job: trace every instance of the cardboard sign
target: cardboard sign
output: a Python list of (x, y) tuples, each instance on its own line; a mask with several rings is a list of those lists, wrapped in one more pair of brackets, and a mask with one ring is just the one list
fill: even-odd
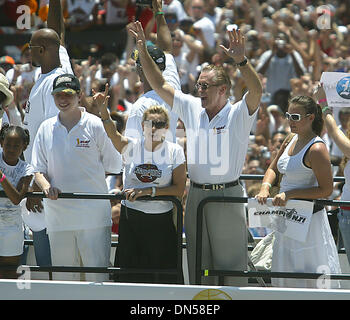
[(248, 217), (249, 227), (266, 227), (279, 232), (286, 236), (299, 241), (305, 242), (312, 216), (314, 202), (294, 200), (288, 200), (286, 207), (277, 207), (272, 205), (272, 199), (268, 199), (267, 204), (262, 206), (255, 198), (250, 198), (248, 201)]
[(328, 106), (337, 108), (344, 107), (350, 107), (350, 73), (334, 72), (323, 72), (320, 81), (323, 85), (326, 95)]

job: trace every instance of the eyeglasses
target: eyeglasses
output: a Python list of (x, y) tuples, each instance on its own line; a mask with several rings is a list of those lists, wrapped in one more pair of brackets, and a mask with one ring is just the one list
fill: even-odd
[(192, 9), (196, 9), (201, 10), (204, 8), (201, 6), (192, 6)]
[(158, 121), (146, 120), (144, 121), (150, 125), (150, 127), (154, 127), (153, 126), (157, 129), (165, 128), (167, 124), (167, 122), (165, 121)]
[(201, 90), (205, 91), (209, 88), (211, 87), (218, 86), (222, 85), (222, 83), (218, 84), (213, 84), (201, 83), (197, 82), (195, 85), (196, 90), (202, 89)]
[(296, 121), (296, 122), (301, 121), (302, 118), (305, 118), (312, 114), (307, 114), (304, 116), (303, 116), (300, 114), (294, 113), (296, 114), (289, 114), (287, 111), (285, 114), (287, 120)]

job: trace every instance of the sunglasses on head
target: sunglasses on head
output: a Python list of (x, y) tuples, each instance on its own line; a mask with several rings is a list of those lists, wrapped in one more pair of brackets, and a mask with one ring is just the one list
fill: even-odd
[(285, 114), (287, 120), (296, 121), (301, 121), (302, 118), (305, 118), (309, 116), (311, 114), (305, 114), (307, 115), (303, 116), (300, 114), (294, 113), (296, 114), (289, 114), (287, 111)]

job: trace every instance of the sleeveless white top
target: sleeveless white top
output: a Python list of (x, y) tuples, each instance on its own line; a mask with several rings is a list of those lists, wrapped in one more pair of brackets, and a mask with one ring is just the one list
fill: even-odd
[(279, 172), (283, 174), (282, 179), (280, 185), (280, 192), (301, 188), (307, 188), (317, 186), (318, 182), (312, 169), (308, 167), (304, 164), (304, 157), (309, 148), (315, 143), (321, 142), (324, 143), (324, 141), (318, 136), (312, 139), (295, 155), (289, 157), (288, 153), (292, 145), (297, 139), (298, 135), (295, 135), (287, 146), (283, 153), (280, 157), (278, 161), (277, 166)]
[[(304, 242), (289, 238), (278, 231), (275, 232), (275, 239), (273, 247), (272, 264), (271, 271), (286, 272), (312, 272), (341, 273), (340, 265), (336, 246), (330, 228), (326, 211), (323, 209), (312, 215), (307, 237)], [(298, 188), (303, 189), (316, 186), (318, 183), (312, 169), (308, 167), (304, 164), (304, 156), (313, 143), (325, 142), (319, 137), (312, 138), (297, 155), (289, 156), (288, 153), (292, 145), (299, 136), (295, 135), (284, 151), (277, 163), (277, 168), (283, 175), (280, 186), (280, 192), (286, 191)], [(271, 281), (272, 286), (283, 287), (319, 288), (319, 280), (308, 279), (272, 278)], [(330, 288), (339, 288), (339, 281), (333, 280), (328, 284)]]

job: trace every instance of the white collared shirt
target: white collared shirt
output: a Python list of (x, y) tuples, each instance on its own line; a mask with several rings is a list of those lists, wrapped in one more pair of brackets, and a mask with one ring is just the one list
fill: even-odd
[(204, 108), (202, 108), (200, 99), (190, 95), (184, 94), (180, 91), (176, 91), (174, 98), (173, 111), (177, 113), (179, 117), (184, 123), (186, 129), (187, 141), (187, 159), (189, 178), (196, 183), (227, 183), (238, 179), (241, 173), (243, 168), (248, 146), (249, 136), (257, 111), (253, 115), (249, 115), (249, 111), (244, 96), (242, 100), (232, 105), (228, 100), (224, 108), (210, 121)]
[(41, 74), (31, 90), (30, 95), (25, 108), (24, 128), (29, 130), (30, 138), (30, 143), (24, 152), (25, 160), (30, 163), (32, 156), (33, 141), (40, 125), (43, 121), (57, 115), (59, 111), (55, 104), (54, 99), (51, 93), (53, 89), (53, 81), (58, 76), (66, 73), (73, 74), (68, 54), (66, 50), (63, 46), (60, 46), (59, 51), (61, 66), (52, 70), (51, 72), (45, 74)]
[[(143, 138), (142, 120), (143, 114), (147, 109), (153, 105), (162, 105), (168, 110), (169, 114), (170, 122), (169, 129), (166, 135), (167, 140), (176, 143), (176, 130), (178, 117), (173, 111), (172, 113), (170, 106), (165, 103), (154, 90), (150, 90), (141, 96), (132, 106), (127, 120), (125, 132), (125, 136), (134, 138), (139, 140)], [(166, 60), (166, 67), (162, 74), (167, 83), (168, 83), (176, 90), (180, 90), (181, 86), (176, 64), (174, 57), (170, 54), (165, 54)]]
[[(56, 187), (63, 192), (102, 193), (107, 195), (108, 189), (105, 178), (105, 173), (120, 173), (122, 164), (121, 157), (114, 147), (107, 135), (100, 119), (81, 108), (83, 112), (80, 120), (69, 132), (61, 123), (58, 116), (50, 118), (42, 123), (35, 138), (32, 156), (32, 162), (35, 172), (41, 172), (48, 175), (51, 186)], [(111, 225), (111, 208), (109, 200), (63, 199), (54, 200), (44, 199), (45, 215), (48, 231), (77, 230), (102, 227)]]

